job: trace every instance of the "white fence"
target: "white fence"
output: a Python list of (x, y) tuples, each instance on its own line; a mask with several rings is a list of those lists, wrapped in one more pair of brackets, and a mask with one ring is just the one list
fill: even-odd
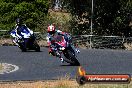
[(6, 37), (11, 35), (8, 35), (8, 31), (6, 30), (0, 30), (0, 38), (5, 38)]
[(114, 49), (124, 49), (125, 47), (124, 48), (124, 43), (130, 41), (128, 42), (132, 42), (132, 38), (127, 38), (119, 36), (104, 36), (90, 35), (81, 35), (79, 36), (73, 36), (73, 42), (79, 45), (83, 45), (87, 47), (88, 48), (96, 48), (103, 49), (107, 48)]
[[(127, 37), (127, 38), (120, 36), (105, 36), (89, 35), (75, 35), (77, 36), (72, 36), (73, 44), (83, 45), (87, 47), (88, 48), (96, 48), (103, 49), (107, 48), (114, 49), (124, 49), (125, 47), (124, 48), (124, 43), (132, 43), (132, 37)], [(38, 40), (46, 40), (46, 34), (38, 32), (34, 32)], [(5, 30), (0, 30), (0, 38), (4, 38), (8, 36), (8, 37), (10, 36), (9, 31)]]

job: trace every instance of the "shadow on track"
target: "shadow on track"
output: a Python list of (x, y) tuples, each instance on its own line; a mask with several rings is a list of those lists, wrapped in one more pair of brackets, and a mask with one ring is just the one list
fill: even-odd
[(69, 64), (65, 64), (63, 65), (59, 65), (62, 66), (81, 66), (79, 65), (73, 65)]

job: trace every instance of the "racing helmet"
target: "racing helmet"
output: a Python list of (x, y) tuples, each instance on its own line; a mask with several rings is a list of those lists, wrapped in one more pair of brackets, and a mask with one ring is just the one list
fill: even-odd
[(22, 20), (23, 19), (17, 18), (16, 20), (16, 24), (19, 25), (21, 25), (23, 23)]
[(53, 34), (55, 33), (55, 25), (52, 24), (48, 26), (48, 28), (47, 32), (52, 35)]

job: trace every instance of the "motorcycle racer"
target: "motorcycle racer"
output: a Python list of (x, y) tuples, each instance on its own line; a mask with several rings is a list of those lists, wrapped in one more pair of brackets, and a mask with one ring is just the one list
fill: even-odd
[(16, 45), (18, 43), (18, 39), (16, 38), (23, 39), (24, 41), (28, 41), (28, 38), (31, 38), (29, 37), (33, 35), (33, 31), (29, 29), (26, 25), (25, 23), (24, 25), (22, 19), (18, 18), (16, 20), (15, 30), (14, 28), (11, 32), (11, 35), (15, 38), (17, 39), (13, 40), (13, 41)]
[[(71, 36), (67, 33), (63, 32), (59, 30), (58, 31), (54, 24), (52, 24), (48, 26), (47, 33), (47, 39), (46, 37), (49, 48), (49, 54), (55, 56), (59, 57), (62, 63), (64, 62), (64, 60), (61, 55), (62, 54), (58, 53), (58, 48), (57, 50), (58, 47), (59, 46), (54, 44), (54, 39), (56, 35), (60, 35), (63, 36), (66, 41), (66, 42), (70, 42), (71, 40)], [(77, 53), (81, 52), (77, 49), (75, 49)]]
[(15, 43), (15, 45), (16, 45), (20, 48), (22, 52), (26, 52), (28, 50), (35, 50), (36, 52), (40, 52), (40, 47), (37, 42), (36, 39), (36, 38), (32, 30), (30, 30), (25, 24), (21, 24), (23, 23), (21, 19), (19, 18), (17, 19), (16, 20), (16, 24), (15, 29), (13, 29), (10, 33), (10, 34), (13, 38), (13, 43)]

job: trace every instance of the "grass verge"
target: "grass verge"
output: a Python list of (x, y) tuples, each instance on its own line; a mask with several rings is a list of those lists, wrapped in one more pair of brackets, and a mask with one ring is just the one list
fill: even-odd
[(77, 84), (75, 80), (50, 80), (46, 81), (42, 81), (30, 82), (25, 82), (21, 81), (15, 82), (1, 83), (0, 84), (0, 88), (132, 88), (132, 83), (128, 84), (86, 84), (81, 86)]

